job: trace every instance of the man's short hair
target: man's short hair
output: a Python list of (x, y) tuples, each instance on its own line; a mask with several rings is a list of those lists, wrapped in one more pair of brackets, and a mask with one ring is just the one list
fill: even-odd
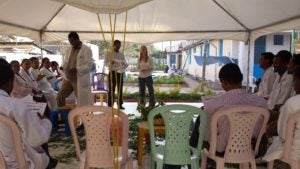
[(220, 69), (219, 76), (220, 80), (224, 80), (231, 84), (237, 84), (242, 82), (243, 78), (243, 76), (238, 65), (237, 65), (233, 63), (230, 63), (225, 65)]
[(264, 59), (268, 61), (271, 66), (273, 64), (274, 54), (271, 52), (264, 52), (260, 55), (264, 56)]
[(30, 60), (26, 58), (21, 61), (21, 65), (25, 62), (29, 61), (30, 63)]
[(114, 45), (118, 43), (119, 44), (121, 44), (121, 41), (119, 40), (115, 40), (114, 43)]
[(71, 39), (71, 38), (77, 40), (79, 40), (79, 35), (77, 34), (78, 33), (73, 31), (68, 34), (68, 38)]
[(14, 60), (9, 63), (12, 67), (13, 64), (18, 64), (20, 63), (16, 60)]
[(278, 58), (280, 58), (281, 61), (285, 63), (289, 63), (289, 59), (290, 60), (292, 56), (290, 52), (286, 50), (282, 50), (278, 52), (275, 57)]
[(28, 60), (31, 62), (36, 61), (34, 60), (38, 60), (38, 58), (36, 57), (32, 57)]
[(10, 64), (5, 60), (0, 58), (0, 86), (1, 86), (9, 82), (9, 81), (14, 79), (14, 73), (11, 68)]

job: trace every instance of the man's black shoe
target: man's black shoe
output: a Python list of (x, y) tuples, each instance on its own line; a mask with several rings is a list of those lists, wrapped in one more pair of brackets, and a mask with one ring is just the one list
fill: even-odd
[(125, 109), (121, 104), (120, 109), (124, 110)]
[(50, 159), (48, 165), (46, 169), (55, 169), (56, 165), (57, 167), (58, 160), (51, 158)]

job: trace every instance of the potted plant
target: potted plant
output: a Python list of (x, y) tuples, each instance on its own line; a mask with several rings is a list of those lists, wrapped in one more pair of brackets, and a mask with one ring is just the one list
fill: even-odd
[[(137, 111), (141, 113), (141, 119), (145, 121), (147, 121), (147, 117), (150, 111), (155, 108), (158, 107), (165, 105), (163, 102), (159, 102), (154, 106), (147, 106), (144, 104), (139, 103), (137, 107)], [(158, 115), (154, 117), (154, 125), (164, 125), (162, 117), (159, 115)]]

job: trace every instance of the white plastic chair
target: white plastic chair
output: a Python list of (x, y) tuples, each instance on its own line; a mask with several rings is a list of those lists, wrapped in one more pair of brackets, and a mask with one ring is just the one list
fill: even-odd
[[(250, 106), (233, 106), (228, 108), (220, 110), (213, 115), (211, 120), (210, 129), (211, 131), (210, 146), (209, 150), (204, 149), (202, 156), (201, 165), (201, 169), (206, 169), (207, 156), (208, 157), (216, 161), (216, 169), (224, 169), (224, 163), (239, 163), (241, 168), (249, 168), (249, 163), (251, 163), (251, 168), (256, 169), (255, 154), (257, 154), (261, 137), (265, 130), (267, 122), (269, 118), (269, 114), (268, 110), (260, 107)], [(223, 157), (216, 156), (217, 136), (217, 124), (219, 119), (224, 116), (228, 118), (230, 127), (228, 140), (227, 145), (225, 149), (225, 153)], [(256, 123), (261, 116), (263, 116), (263, 123), (256, 141), (255, 146), (254, 152), (251, 145), (251, 140), (253, 136), (254, 130)]]
[[(293, 114), (289, 116), (287, 123), (286, 130), (285, 141), (283, 147), (283, 152), (281, 157), (279, 160), (289, 164), (291, 168), (292, 169), (300, 169), (299, 161), (291, 159), (291, 155), (293, 142), (294, 138), (294, 133), (296, 126), (300, 119), (300, 111), (298, 112)], [(268, 161), (268, 169), (273, 169), (274, 161), (270, 161), (269, 163)]]
[[(118, 160), (118, 167), (123, 167), (127, 166), (128, 169), (132, 169), (133, 165), (132, 156), (130, 151), (128, 151), (128, 140), (129, 122), (128, 118), (126, 114), (120, 111), (119, 116), (116, 117), (118, 110), (114, 109), (115, 119), (119, 120), (115, 120), (114, 125), (121, 120), (121, 131), (119, 131), (122, 136), (122, 145), (115, 148), (111, 145), (112, 140), (111, 133), (111, 128), (115, 131), (115, 126), (111, 127), (112, 122), (112, 107), (96, 106), (85, 106), (77, 108), (73, 109), (69, 114), (69, 123), (75, 146), (76, 154), (77, 159), (81, 161), (81, 169), (87, 169), (91, 167), (106, 168), (114, 168), (114, 160)], [(81, 154), (78, 140), (75, 129), (75, 122), (76, 117), (81, 118), (84, 126), (86, 138), (86, 150)], [(114, 141), (118, 139), (113, 138)], [(120, 143), (115, 143), (118, 145)]]
[(6, 169), (6, 165), (5, 160), (2, 153), (1, 152), (0, 150), (0, 168), (2, 169)]
[[(20, 131), (19, 128), (16, 123), (9, 118), (3, 115), (2, 116), (0, 111), (0, 123), (1, 123), (6, 126), (11, 130), (13, 143), (14, 145), (16, 155), (17, 163), (19, 169), (28, 169), (28, 166), (25, 159), (23, 148), (23, 144)], [(6, 168), (5, 164), (5, 160), (2, 155), (3, 155), (0, 151), (0, 153), (2, 157), (0, 159), (1, 159), (0, 166), (1, 169), (3, 168), (5, 169)], [(4, 167), (3, 166), (4, 164)]]

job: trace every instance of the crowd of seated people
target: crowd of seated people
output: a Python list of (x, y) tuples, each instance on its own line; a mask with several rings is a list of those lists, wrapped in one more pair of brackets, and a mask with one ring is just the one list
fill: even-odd
[[(29, 169), (52, 169), (56, 167), (57, 161), (50, 156), (47, 143), (51, 133), (51, 128), (52, 126), (50, 121), (47, 117), (47, 113), (37, 112), (33, 112), (25, 105), (23, 101), (19, 99), (28, 94), (37, 94), (38, 92), (36, 86), (31, 86), (33, 81), (27, 81), (24, 77), (20, 76), (19, 69), (19, 63), (16, 61), (11, 62), (11, 65), (4, 60), (0, 58), (0, 100), (1, 114), (11, 119), (19, 126), (22, 137), (22, 141), (24, 145), (24, 156)], [(0, 148), (1, 152), (4, 156), (6, 168), (13, 169), (17, 169), (18, 167), (16, 156), (16, 152), (14, 150), (14, 142), (10, 136), (9, 130), (1, 124), (0, 131)], [(23, 62), (25, 69), (23, 73), (29, 73), (25, 71), (29, 69), (30, 65), (25, 66), (25, 62)], [(18, 98), (11, 97), (12, 91), (16, 92), (14, 96)], [(19, 89), (13, 89), (16, 84), (18, 85)], [(18, 91), (25, 92), (19, 95)]]
[[(281, 50), (275, 55), (270, 52), (261, 53), (260, 66), (264, 71), (263, 77), (259, 86), (258, 93), (253, 94), (247, 93), (243, 90), (241, 85), (242, 79), (242, 75), (237, 65), (233, 64), (228, 64), (222, 67), (219, 73), (219, 77), (223, 88), (226, 92), (221, 95), (204, 102), (204, 106), (203, 108), (207, 114), (208, 122), (204, 140), (204, 147), (209, 148), (210, 139), (210, 121), (213, 114), (222, 108), (231, 105), (240, 105), (244, 104), (257, 106), (269, 109), (270, 113), (269, 121), (267, 125), (267, 129), (264, 137), (266, 141), (273, 136), (279, 134), (279, 137), (282, 138), (287, 120), (287, 116), (300, 110), (299, 104), (297, 104), (299, 91), (299, 81), (300, 61), (300, 55), (298, 54), (293, 55), (289, 52), (285, 50)], [(228, 123), (225, 119), (218, 121), (217, 151), (217, 155), (224, 156), (224, 151), (227, 144), (228, 136)], [(278, 146), (275, 138), (275, 143), (270, 147), (264, 159), (267, 160), (278, 158), (278, 152), (282, 152), (282, 146)], [(191, 146), (196, 147), (199, 134), (198, 131), (199, 119), (197, 119), (195, 125), (190, 141)], [(264, 156), (269, 145), (262, 140), (260, 148), (265, 150), (260, 150), (258, 156)], [(300, 147), (297, 142), (292, 149), (294, 149), (293, 153), (298, 160), (300, 156)], [(208, 168), (215, 168), (215, 163), (208, 161)], [(260, 120), (255, 126), (258, 131), (261, 124)], [(253, 138), (257, 137), (254, 132)], [(280, 139), (281, 143), (285, 140)], [(276, 146), (276, 152), (274, 149)]]
[[(56, 79), (57, 75), (54, 74), (50, 69), (50, 61), (48, 67), (44, 62), (41, 66), (41, 70), (39, 70), (39, 61), (37, 57), (33, 57), (29, 59), (23, 59), (20, 66), (18, 61), (15, 60), (10, 63), (12, 69), (15, 75), (13, 91), (12, 90), (11, 96), (17, 98), (23, 98), (30, 95), (37, 100), (45, 99), (47, 102), (50, 109), (57, 109), (56, 92), (51, 84), (55, 82), (49, 80)], [(44, 60), (49, 61), (48, 57), (43, 59)]]

